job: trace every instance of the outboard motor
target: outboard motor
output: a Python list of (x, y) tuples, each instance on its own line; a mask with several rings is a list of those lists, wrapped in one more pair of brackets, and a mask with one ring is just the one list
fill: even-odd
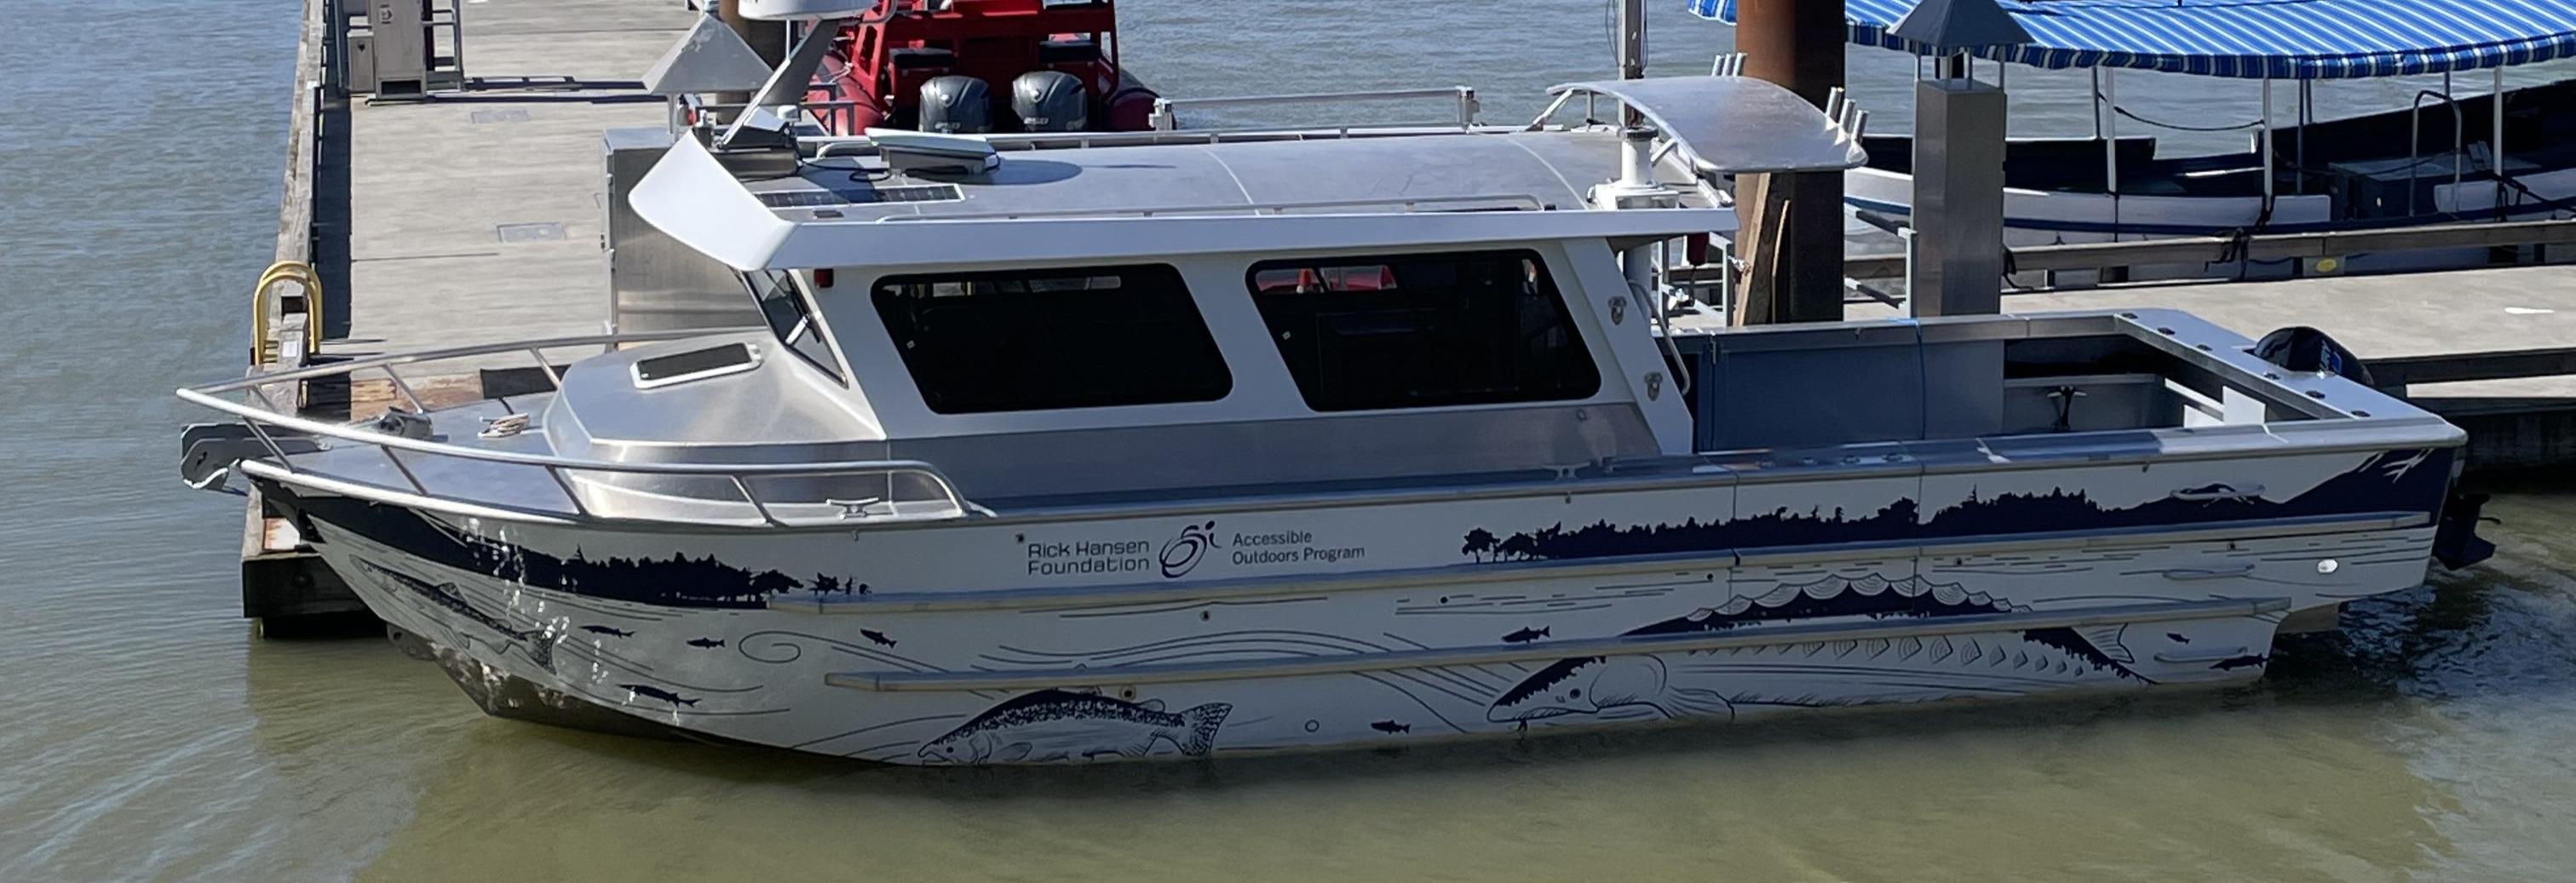
[[(2289, 326), (2266, 335), (2256, 343), (2251, 353), (2286, 370), (2337, 375), (2365, 386), (2377, 387), (2365, 363), (2321, 330), (2305, 326)], [(2439, 516), (2432, 551), (2433, 557), (2447, 569), (2456, 570), (2482, 562), (2496, 553), (2495, 544), (2475, 534), (2489, 495), (2463, 492), (2453, 486)]]
[(986, 133), (992, 131), (989, 89), (982, 80), (962, 75), (944, 75), (927, 80), (920, 89), (919, 131), (946, 133)]
[(2255, 344), (2251, 354), (2288, 370), (2315, 373), (2335, 374), (2365, 386), (2376, 387), (2367, 366), (2356, 356), (2319, 329), (2305, 326), (2290, 326), (2268, 333)]
[(1070, 132), (1087, 130), (1089, 98), (1078, 78), (1060, 71), (1043, 70), (1021, 74), (1012, 83), (1012, 108), (1025, 132)]

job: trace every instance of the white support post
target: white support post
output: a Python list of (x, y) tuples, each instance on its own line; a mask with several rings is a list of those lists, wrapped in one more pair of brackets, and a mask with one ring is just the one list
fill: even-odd
[(2116, 71), (2112, 69), (2099, 69), (2101, 73), (2101, 107), (2105, 114), (2104, 119), (2106, 174), (2106, 190), (2111, 200), (2114, 241), (2118, 239), (2117, 230), (2119, 209), (2118, 116), (2116, 101)]
[(2095, 137), (2099, 139), (2104, 138), (2104, 131), (2101, 105), (2102, 83), (2101, 68), (2089, 68), (2092, 88), (2088, 97)]
[(1646, 18), (1643, 0), (1618, 0), (1617, 19), (1617, 61), (1620, 79), (1643, 79), (1646, 65)]
[(2504, 68), (2500, 66), (2493, 69), (2493, 80), (2491, 93), (2490, 170), (2495, 179), (2494, 188), (2494, 203), (2499, 221), (2507, 219), (2504, 175), (2505, 143), (2504, 137), (2505, 105)]
[(2297, 125), (2297, 133), (2294, 161), (2298, 171), (2296, 193), (2303, 194), (2307, 168), (2304, 147), (2312, 111), (2312, 80), (2303, 77), (2298, 82), (2298, 90), (2294, 117)]
[(2259, 141), (2258, 149), (2262, 158), (2262, 192), (2264, 199), (2264, 208), (2268, 211), (2275, 196), (2273, 134), (2273, 80), (2267, 76), (2261, 80), (2262, 111), (2260, 116)]

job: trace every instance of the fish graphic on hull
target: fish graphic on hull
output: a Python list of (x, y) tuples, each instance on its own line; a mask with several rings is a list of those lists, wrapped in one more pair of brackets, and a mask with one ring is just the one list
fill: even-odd
[(1732, 715), (1732, 703), (1714, 690), (1672, 687), (1665, 662), (1651, 655), (1572, 658), (1553, 663), (1500, 695), (1488, 709), (1489, 722), (1527, 724), (1532, 721), (1572, 715), (1595, 715), (1625, 708), (1644, 708), (1666, 717)]
[(1212, 750), (1216, 733), (1232, 706), (1227, 703), (1208, 703), (1174, 713), (1164, 711), (1162, 701), (1128, 702), (1093, 694), (1050, 689), (1029, 693), (1007, 700), (919, 749), (917, 756), (932, 761), (963, 764), (1075, 761), (1112, 754), (1133, 759), (1153, 752), (1156, 742), (1168, 742), (1184, 756), (1205, 756)]
[(1788, 697), (1684, 685), (1694, 682), (1741, 684), (1744, 678), (1796, 677), (1796, 668), (1821, 656), (1810, 677), (1885, 684), (1884, 675), (1902, 675), (1908, 688), (1988, 692), (1997, 689), (2019, 692), (2103, 672), (2124, 680), (2153, 683), (2119, 661), (2131, 652), (2114, 638), (2119, 626), (2091, 632), (2067, 629), (2033, 630), (2000, 636), (1974, 635), (1804, 643), (1681, 653), (1677, 664), (1653, 655), (1572, 658), (1549, 665), (1500, 695), (1487, 710), (1489, 722), (1522, 724), (1573, 715), (1600, 715), (1624, 709), (1646, 709), (1665, 717), (1730, 716), (1743, 705), (1829, 705), (1862, 700), (1821, 698), (1810, 689)]
[[(1770, 623), (1825, 618), (1950, 617), (2014, 612), (2013, 604), (1951, 583), (1930, 583), (1915, 576), (1897, 580), (1871, 575), (1782, 586), (1760, 596), (1737, 596), (1720, 605), (1631, 629), (1622, 636), (1661, 636), (1722, 631)], [(1644, 707), (1667, 717), (1727, 714), (1748, 698), (1698, 686), (1674, 684), (1676, 673), (1658, 655), (1568, 658), (1546, 666), (1499, 695), (1487, 709), (1489, 722), (1521, 724), (1571, 715), (1598, 715), (1618, 709)], [(2087, 669), (2152, 683), (2129, 668), (2135, 657), (2122, 642), (2122, 625), (2080, 629), (2058, 628), (2023, 631), (2009, 648), (1985, 639), (1967, 637), (1836, 642), (1845, 654), (1868, 646), (1879, 665), (1906, 671), (1947, 665), (1990, 676), (1996, 670), (2029, 678), (2063, 678)], [(1731, 675), (1722, 662), (1686, 665), (1679, 675), (1684, 680)], [(1687, 652), (1693, 658), (1777, 651), (1777, 647)], [(2031, 644), (2053, 651), (2032, 655)], [(1821, 648), (1824, 643), (1790, 645)]]
[(515, 629), (493, 616), (473, 607), (456, 590), (453, 584), (433, 583), (360, 558), (359, 563), (366, 573), (388, 588), (399, 587), (453, 613), (476, 623), (510, 640), (522, 642), (531, 661), (552, 671), (553, 638), (544, 629)]

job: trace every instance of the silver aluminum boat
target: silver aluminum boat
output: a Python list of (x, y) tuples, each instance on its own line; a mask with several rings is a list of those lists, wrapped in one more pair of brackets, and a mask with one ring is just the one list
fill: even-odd
[[(246, 479), (389, 623), (430, 643), (492, 712), (616, 729), (652, 729), (901, 764), (1047, 763), (1360, 746), (1837, 706), (2242, 680), (2260, 675), (2283, 620), (2420, 584), (2437, 543), (2475, 545), (2451, 496), (2460, 430), (2343, 376), (2266, 362), (2240, 337), (2180, 313), (2106, 312), (1726, 329), (1663, 283), (1665, 244), (1732, 225), (1719, 193), (1734, 173), (1852, 168), (1862, 160), (1857, 129), (1770, 85), (1726, 76), (1563, 85), (1560, 99), (1620, 101), (1645, 124), (1273, 137), (1098, 136), (1089, 146), (991, 151), (950, 138), (809, 139), (785, 172), (747, 176), (735, 158), (684, 137), (634, 191), (635, 208), (674, 239), (738, 270), (766, 328), (509, 343), (338, 364), (180, 391), (240, 421), (235, 431), (198, 430), (186, 470), (199, 485)], [(302, 417), (289, 402), (329, 381), (388, 391), (394, 410), (353, 424)], [(443, 397), (432, 377), (515, 358), (541, 382)]]

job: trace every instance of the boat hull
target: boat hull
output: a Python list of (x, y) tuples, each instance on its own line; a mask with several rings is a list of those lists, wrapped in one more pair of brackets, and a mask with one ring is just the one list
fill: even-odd
[[(1057, 763), (1372, 745), (1693, 718), (1734, 719), (1790, 709), (2234, 681), (2259, 676), (2284, 615), (2421, 583), (2448, 474), (2449, 450), (2273, 456), (2236, 461), (1752, 485), (1691, 485), (1267, 508), (1121, 518), (962, 520), (892, 530), (683, 532), (482, 522), (276, 487), (269, 491), (319, 537), (317, 548), (382, 618), (453, 656), (451, 670), (558, 707), (533, 716), (579, 725), (599, 708), (651, 729), (893, 763)], [(2258, 472), (2270, 488), (2231, 496), (2203, 490)]]

